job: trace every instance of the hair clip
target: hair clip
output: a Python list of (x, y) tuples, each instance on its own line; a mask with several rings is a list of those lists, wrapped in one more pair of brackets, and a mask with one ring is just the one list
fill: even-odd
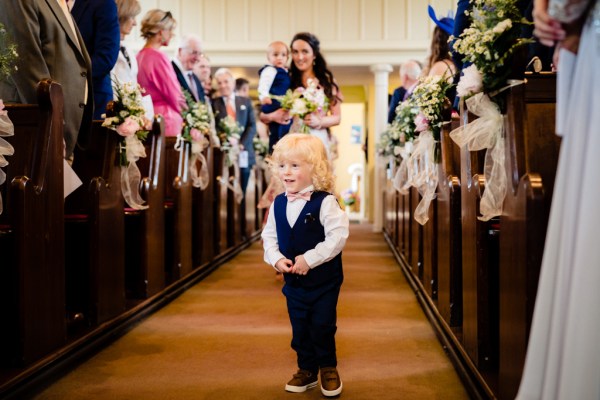
[(311, 223), (315, 221), (315, 218), (310, 214), (312, 213), (307, 213), (304, 220), (304, 223)]

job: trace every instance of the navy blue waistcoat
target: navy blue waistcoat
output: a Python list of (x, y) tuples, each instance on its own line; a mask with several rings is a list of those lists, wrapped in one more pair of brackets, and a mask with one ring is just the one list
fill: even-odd
[[(269, 92), (271, 95), (275, 95), (280, 96), (285, 94), (290, 87), (290, 77), (288, 72), (285, 68), (275, 67), (277, 72), (273, 81)], [(260, 110), (264, 113), (270, 113), (280, 108), (280, 104), (278, 100), (272, 99), (272, 104), (268, 105), (262, 105)], [(268, 65), (266, 65), (259, 70), (259, 76), (262, 72)]]
[[(275, 197), (274, 211), (279, 249), (286, 258), (295, 261), (295, 257), (315, 248), (317, 244), (325, 240), (325, 230), (320, 221), (320, 211), (322, 202), (329, 193), (321, 191), (315, 191), (306, 203), (293, 227), (289, 225), (286, 215), (287, 198), (284, 193)], [(311, 287), (318, 286), (337, 278), (343, 279), (341, 252), (333, 258), (333, 259), (310, 270), (307, 275), (284, 274), (286, 283), (295, 286)]]

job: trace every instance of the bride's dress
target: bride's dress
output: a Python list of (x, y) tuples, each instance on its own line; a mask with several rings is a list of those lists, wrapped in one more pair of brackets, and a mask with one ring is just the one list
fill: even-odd
[(600, 303), (600, 247), (597, 242), (600, 235), (600, 208), (597, 203), (600, 198), (600, 112), (600, 75), (598, 71), (600, 60), (600, 0), (590, 15), (582, 33), (578, 56), (566, 51), (561, 52), (558, 78), (557, 131), (563, 134), (549, 224), (524, 372), (517, 399), (600, 399), (600, 346), (598, 336), (600, 329), (600, 313), (597, 308)]

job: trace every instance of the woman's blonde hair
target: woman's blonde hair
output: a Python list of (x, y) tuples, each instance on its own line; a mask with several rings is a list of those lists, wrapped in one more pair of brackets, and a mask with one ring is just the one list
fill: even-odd
[(169, 11), (165, 11), (158, 9), (152, 9), (147, 12), (142, 19), (140, 31), (143, 38), (148, 39), (156, 35), (162, 30), (170, 31), (174, 29), (176, 25), (176, 21)]
[(126, 22), (130, 18), (134, 18), (140, 13), (142, 9), (140, 4), (138, 0), (115, 0), (117, 5), (118, 13), (118, 17), (120, 25)]
[(334, 178), (331, 167), (324, 144), (319, 138), (308, 134), (294, 133), (286, 134), (274, 147), (274, 151), (270, 159), (270, 166), (274, 175), (278, 177), (278, 167), (283, 161), (290, 160), (296, 160), (305, 162), (311, 165), (312, 178), (312, 182), (316, 190), (330, 192), (334, 190)]

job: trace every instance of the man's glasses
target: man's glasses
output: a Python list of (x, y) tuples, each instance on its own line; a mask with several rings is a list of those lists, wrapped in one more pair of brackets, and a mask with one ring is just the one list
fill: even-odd
[(195, 57), (202, 56), (203, 56), (203, 53), (200, 51), (196, 50), (192, 50), (188, 47), (183, 47), (189, 54)]

